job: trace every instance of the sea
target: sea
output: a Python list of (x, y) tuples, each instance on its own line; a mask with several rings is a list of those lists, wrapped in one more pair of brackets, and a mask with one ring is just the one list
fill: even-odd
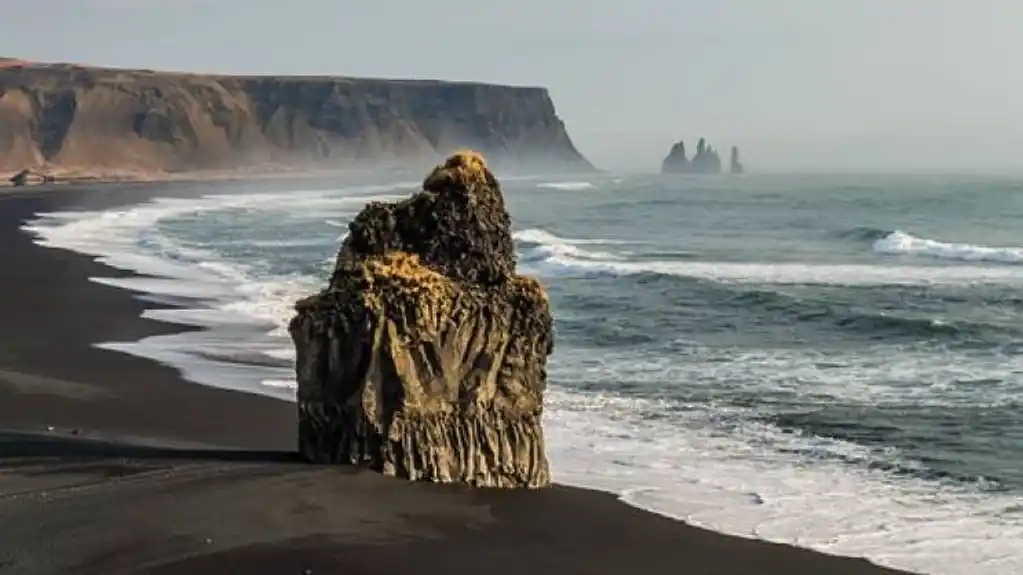
[[(719, 532), (869, 559), (879, 564), (934, 575), (1015, 575), (1023, 569), (1023, 178), (970, 175), (751, 175), (735, 177), (604, 174), (501, 178), (513, 221), (520, 273), (538, 276), (549, 290), (557, 329), (545, 403), (545, 428), (555, 481), (612, 492), (629, 504)], [(419, 181), (384, 176), (358, 184), (326, 181), (199, 188), (199, 197), (149, 199), (111, 210), (43, 213), (24, 227), (41, 245), (78, 251), (141, 277), (96, 277), (91, 280), (136, 291), (153, 304), (144, 317), (205, 329), (132, 341), (96, 342), (97, 346), (149, 358), (178, 368), (186, 379), (201, 384), (294, 400), (294, 352), (286, 330), (294, 301), (324, 287), (348, 223), (368, 201), (400, 199), (418, 190)]]

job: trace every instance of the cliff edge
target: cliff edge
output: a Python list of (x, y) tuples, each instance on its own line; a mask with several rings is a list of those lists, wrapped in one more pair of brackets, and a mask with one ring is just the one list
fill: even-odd
[(13, 173), (25, 169), (43, 172), (184, 172), (262, 168), (308, 168), (343, 169), (350, 166), (417, 159), (433, 163), (459, 147), (472, 147), (486, 153), (497, 166), (536, 170), (557, 169), (590, 170), (593, 166), (576, 150), (545, 88), (418, 80), (394, 80), (339, 77), (223, 76), (101, 68), (66, 64), (40, 64), (8, 59), (0, 61), (0, 171)]
[(478, 154), (458, 152), (429, 174), (420, 192), (398, 203), (371, 202), (352, 222), (326, 289), (299, 302), (289, 330), (296, 347), (300, 454), (314, 462), (364, 465), (390, 476), (438, 482), (458, 482), (487, 487), (543, 487), (551, 482), (542, 427), (543, 394), (546, 386), (546, 362), (553, 349), (553, 321), (546, 292), (535, 279), (517, 275), (510, 220), (499, 183)]

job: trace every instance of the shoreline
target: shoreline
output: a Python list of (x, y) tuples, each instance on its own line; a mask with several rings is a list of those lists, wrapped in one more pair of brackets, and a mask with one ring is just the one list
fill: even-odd
[[(144, 359), (95, 347), (97, 343), (181, 332), (190, 328), (139, 318), (141, 311), (158, 307), (128, 291), (89, 281), (90, 276), (133, 277), (74, 252), (37, 247), (19, 225), (34, 213), (75, 207), (108, 208), (157, 196), (200, 194), (181, 184), (152, 184), (111, 189), (67, 187), (0, 197), (0, 268), (6, 289), (0, 371), (0, 570), (20, 573), (144, 571), (150, 573), (279, 572), (335, 572), (520, 573), (522, 561), (538, 573), (679, 572), (698, 574), (796, 574), (873, 575), (905, 573), (875, 566), (862, 559), (841, 558), (794, 547), (714, 533), (625, 504), (613, 494), (560, 485), (534, 492), (506, 492), (409, 483), (354, 469), (306, 465), (293, 460), (294, 404), (261, 396), (212, 388), (182, 380), (174, 369)], [(47, 533), (45, 545), (33, 539)]]
[[(174, 171), (119, 169), (93, 171), (61, 168), (27, 168), (29, 181), (17, 186), (12, 179), (23, 170), (0, 170), (0, 192), (63, 188), (68, 186), (89, 187), (124, 184), (153, 184), (176, 185), (226, 183), (300, 181), (335, 179), (343, 181), (367, 178), (376, 181), (382, 172), (418, 181), (445, 157), (439, 154), (435, 156), (412, 157), (366, 163), (360, 162), (339, 167), (325, 167), (321, 164), (284, 164), (215, 169)], [(528, 174), (538, 176), (575, 175), (586, 176), (599, 175), (607, 172), (595, 168), (589, 171), (568, 170), (564, 171), (539, 166)], [(517, 177), (513, 169), (510, 177)]]
[[(95, 347), (105, 341), (134, 340), (198, 329), (139, 317), (144, 310), (174, 307), (138, 299), (139, 293), (90, 281), (92, 277), (126, 278), (140, 276), (93, 261), (92, 257), (65, 250), (39, 247), (20, 226), (38, 212), (72, 209), (104, 209), (145, 200), (147, 196), (200, 195), (184, 186), (146, 185), (142, 191), (133, 186), (101, 189), (64, 188), (0, 196), (0, 271), (5, 287), (15, 295), (3, 309), (5, 321), (0, 323), (0, 341), (8, 342), (0, 350), (0, 395), (16, 389), (18, 396), (0, 401), (0, 428), (31, 430), (107, 427), (98, 416), (80, 404), (85, 397), (106, 397), (113, 404), (109, 408), (134, 412), (146, 406), (146, 398), (135, 390), (134, 378), (142, 379), (154, 393), (187, 407), (185, 416), (199, 418), (202, 406), (192, 405), (193, 394), (179, 388), (197, 385), (182, 381), (176, 369), (137, 357)], [(132, 435), (212, 443), (238, 443), (238, 435), (207, 422), (192, 431), (176, 423), (174, 415), (158, 410), (129, 418)], [(270, 399), (203, 387), (203, 398), (212, 408), (243, 403), (243, 409), (255, 409), (275, 430), (244, 444), (263, 445), (278, 435), (290, 438), (290, 414)], [(292, 443), (288, 439), (270, 442), (278, 449), (289, 449)], [(108, 373), (120, 373), (125, 380), (107, 378)]]
[(230, 183), (289, 180), (293, 181), (335, 178), (342, 179), (377, 174), (381, 171), (419, 173), (407, 166), (431, 166), (430, 160), (409, 159), (375, 164), (326, 169), (321, 166), (281, 166), (200, 170), (173, 172), (149, 170), (118, 170), (96, 171), (29, 168), (31, 182), (19, 186), (14, 184), (13, 179), (20, 171), (0, 171), (0, 189), (29, 190), (73, 186), (93, 186), (127, 184), (171, 184)]

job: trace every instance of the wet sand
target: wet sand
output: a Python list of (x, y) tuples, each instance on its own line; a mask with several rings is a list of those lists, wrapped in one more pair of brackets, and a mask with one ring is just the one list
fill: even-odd
[(0, 193), (0, 450), (0, 574), (96, 574), (135, 573), (201, 575), (206, 573), (287, 574), (522, 574), (867, 575), (899, 573), (856, 560), (713, 533), (625, 505), (609, 494), (561, 486), (535, 491), (503, 491), (409, 483), (350, 468), (312, 466), (295, 460), (295, 406), (269, 398), (215, 389), (183, 381), (174, 370), (149, 361), (91, 347), (94, 342), (131, 340), (180, 328), (138, 318), (151, 303), (140, 302), (129, 292), (87, 281), (90, 276), (124, 275), (71, 252), (36, 247), (18, 227), (35, 212), (113, 206), (150, 195), (189, 194), (183, 185), (146, 184)]

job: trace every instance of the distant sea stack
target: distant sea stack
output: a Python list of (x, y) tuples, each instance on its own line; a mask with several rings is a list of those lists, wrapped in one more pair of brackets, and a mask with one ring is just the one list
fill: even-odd
[(690, 169), (690, 164), (686, 154), (684, 141), (679, 141), (673, 145), (668, 154), (662, 162), (662, 173), (688, 173)]
[(350, 233), (343, 241), (329, 285), (321, 292), (298, 302), (289, 330), (296, 346), (300, 453), (312, 462), (362, 465), (399, 478), (494, 487), (542, 487), (551, 481), (542, 428), (543, 395), (546, 387), (546, 362), (553, 349), (553, 321), (546, 292), (536, 279), (517, 275), (513, 238), (500, 184), (477, 153), (456, 153), (424, 180), (422, 191), (396, 203), (371, 202), (350, 224)]
[(734, 146), (731, 149), (730, 166), (729, 170), (731, 174), (735, 175), (739, 175), (744, 173), (744, 169), (742, 164), (740, 160), (740, 156), (738, 147)]
[(394, 80), (341, 77), (229, 76), (112, 69), (65, 64), (43, 64), (0, 58), (0, 173), (11, 175), (29, 168), (33, 173), (116, 172), (188, 172), (206, 170), (309, 168), (340, 169), (355, 165), (421, 162), (424, 169), (462, 146), (486, 152), (493, 166), (540, 170), (553, 169), (592, 170), (592, 165), (576, 150), (545, 88), (427, 80)]
[[(718, 152), (706, 142), (705, 138), (700, 138), (697, 144), (695, 155), (691, 159), (687, 158), (684, 141), (680, 141), (674, 144), (662, 163), (662, 173), (667, 174), (720, 174), (722, 170), (722, 161)], [(743, 167), (739, 163), (738, 147), (732, 147), (732, 161), (730, 167), (730, 173), (741, 173)]]

